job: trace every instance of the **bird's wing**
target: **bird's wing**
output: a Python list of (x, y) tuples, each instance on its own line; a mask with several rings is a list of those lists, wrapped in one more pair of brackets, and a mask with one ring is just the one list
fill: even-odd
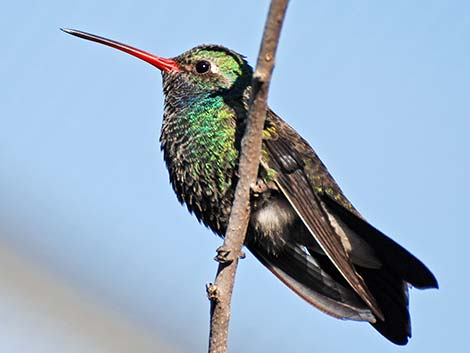
[(308, 158), (317, 157), (306, 142), (291, 128), (273, 113), (269, 110), (267, 124), (274, 121), (274, 125), (267, 127), (263, 143), (264, 153), (262, 157), (262, 166), (268, 170), (268, 174), (274, 174), (273, 180), (294, 209), (323, 251), (353, 289), (367, 305), (377, 317), (383, 320), (383, 314), (376, 301), (370, 292), (365, 283), (354, 267), (347, 249), (348, 239), (337, 231), (338, 227), (334, 218), (328, 212), (315, 187), (311, 180), (312, 176), (309, 171)]
[(264, 265), (278, 278), (303, 299), (325, 313), (337, 318), (361, 321), (367, 321), (371, 323), (376, 323), (377, 321), (369, 308), (355, 293), (351, 288), (342, 285), (327, 273), (323, 271), (314, 258), (299, 246), (290, 244), (279, 254), (272, 254), (263, 247), (253, 242), (246, 244), (248, 248), (259, 261)]
[(333, 214), (349, 229), (353, 232), (360, 235), (363, 240), (369, 244), (382, 263), (393, 270), (396, 275), (408, 283), (417, 288), (423, 289), (430, 288), (438, 288), (437, 280), (430, 270), (418, 259), (404, 248), (388, 237), (363, 219), (359, 217), (339, 203), (330, 196), (324, 193), (320, 197), (324, 203), (329, 212)]

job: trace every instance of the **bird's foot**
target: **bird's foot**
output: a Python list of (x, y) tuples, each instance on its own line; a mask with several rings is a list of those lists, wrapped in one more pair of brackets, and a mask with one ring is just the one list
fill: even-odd
[(237, 254), (235, 254), (233, 250), (228, 247), (224, 245), (223, 245), (216, 249), (217, 253), (217, 254), (214, 259), (216, 261), (222, 264), (228, 264), (232, 262), (238, 258), (245, 258), (245, 254), (242, 250)]
[(210, 301), (218, 301), (219, 297), (219, 292), (218, 288), (215, 284), (211, 283), (207, 283), (209, 284), (206, 284), (206, 290), (207, 296)]
[(258, 197), (263, 193), (268, 190), (268, 185), (261, 179), (257, 179), (257, 181), (256, 182), (251, 184), (250, 186), (250, 190), (251, 190), (253, 196), (257, 198)]

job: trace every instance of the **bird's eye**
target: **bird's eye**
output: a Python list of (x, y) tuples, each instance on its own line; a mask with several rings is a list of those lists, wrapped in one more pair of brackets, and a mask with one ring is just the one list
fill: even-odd
[(210, 68), (210, 63), (207, 61), (203, 60), (196, 62), (195, 68), (197, 72), (197, 73), (202, 74), (208, 72)]

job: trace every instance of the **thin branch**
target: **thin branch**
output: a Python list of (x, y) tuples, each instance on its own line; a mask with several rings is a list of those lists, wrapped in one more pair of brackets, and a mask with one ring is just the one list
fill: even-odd
[(252, 83), (252, 99), (249, 110), (249, 116), (245, 133), (242, 140), (239, 167), (239, 180), (236, 187), (235, 196), (223, 246), (223, 251), (229, 251), (232, 261), (224, 263), (219, 263), (215, 283), (208, 286), (207, 290), (211, 303), (211, 321), (209, 343), (209, 353), (226, 353), (229, 321), (230, 317), (230, 305), (238, 259), (243, 254), (241, 250), (244, 242), (250, 214), (250, 187), (256, 183), (260, 158), (262, 139), (262, 132), (266, 115), (268, 90), (274, 64), (275, 55), (279, 39), (280, 32), (289, 0), (272, 0), (265, 26), (256, 68)]

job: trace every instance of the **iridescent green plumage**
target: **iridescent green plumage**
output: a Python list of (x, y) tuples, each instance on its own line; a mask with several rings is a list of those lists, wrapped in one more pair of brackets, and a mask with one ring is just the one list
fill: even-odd
[[(165, 111), (161, 137), (162, 148), (170, 174), (170, 179), (180, 202), (184, 202), (193, 213), (205, 224), (219, 234), (224, 233), (231, 207), (240, 140), (246, 115), (246, 107), (243, 100), (249, 81), (243, 82), (239, 77), (249, 77), (252, 71), (243, 59), (225, 48), (221, 49), (213, 46), (204, 46), (192, 50), (176, 59), (186, 71), (177, 76), (164, 73)], [(211, 61), (218, 71), (210, 75), (197, 75), (193, 65), (202, 60)]]
[[(407, 292), (407, 282), (421, 288), (437, 286), (435, 278), (419, 260), (367, 223), (347, 199), (316, 154), (301, 136), (268, 108), (263, 138), (258, 190), (252, 197), (252, 214), (245, 244), (257, 258), (288, 286), (304, 299), (332, 316), (371, 322), (385, 337), (398, 344), (406, 344), (410, 331)], [(173, 59), (179, 64), (180, 71), (163, 71), (165, 110), (161, 139), (162, 148), (170, 174), (170, 180), (179, 199), (201, 221), (219, 235), (224, 236), (233, 199), (240, 142), (247, 116), (252, 71), (241, 55), (220, 46), (200, 46)], [(399, 262), (406, 262), (407, 268), (402, 267)]]
[[(423, 288), (438, 287), (436, 279), (426, 266), (406, 250), (368, 223), (349, 202), (314, 151), (298, 133), (268, 108), (266, 116), (258, 181), (253, 190), (250, 220), (245, 245), (267, 268), (298, 295), (319, 309), (335, 317), (369, 322), (383, 335), (395, 344), (406, 344), (411, 334), (410, 319), (408, 309), (408, 285)], [(240, 143), (247, 117), (252, 70), (242, 56), (231, 50), (217, 45), (199, 46), (173, 59), (165, 59), (108, 39), (73, 30), (64, 30), (71, 34), (116, 48), (143, 59), (162, 70), (165, 99), (165, 107), (161, 138), (161, 146), (170, 176), (170, 180), (178, 198), (202, 222), (220, 236), (224, 235), (230, 213), (236, 184)]]

